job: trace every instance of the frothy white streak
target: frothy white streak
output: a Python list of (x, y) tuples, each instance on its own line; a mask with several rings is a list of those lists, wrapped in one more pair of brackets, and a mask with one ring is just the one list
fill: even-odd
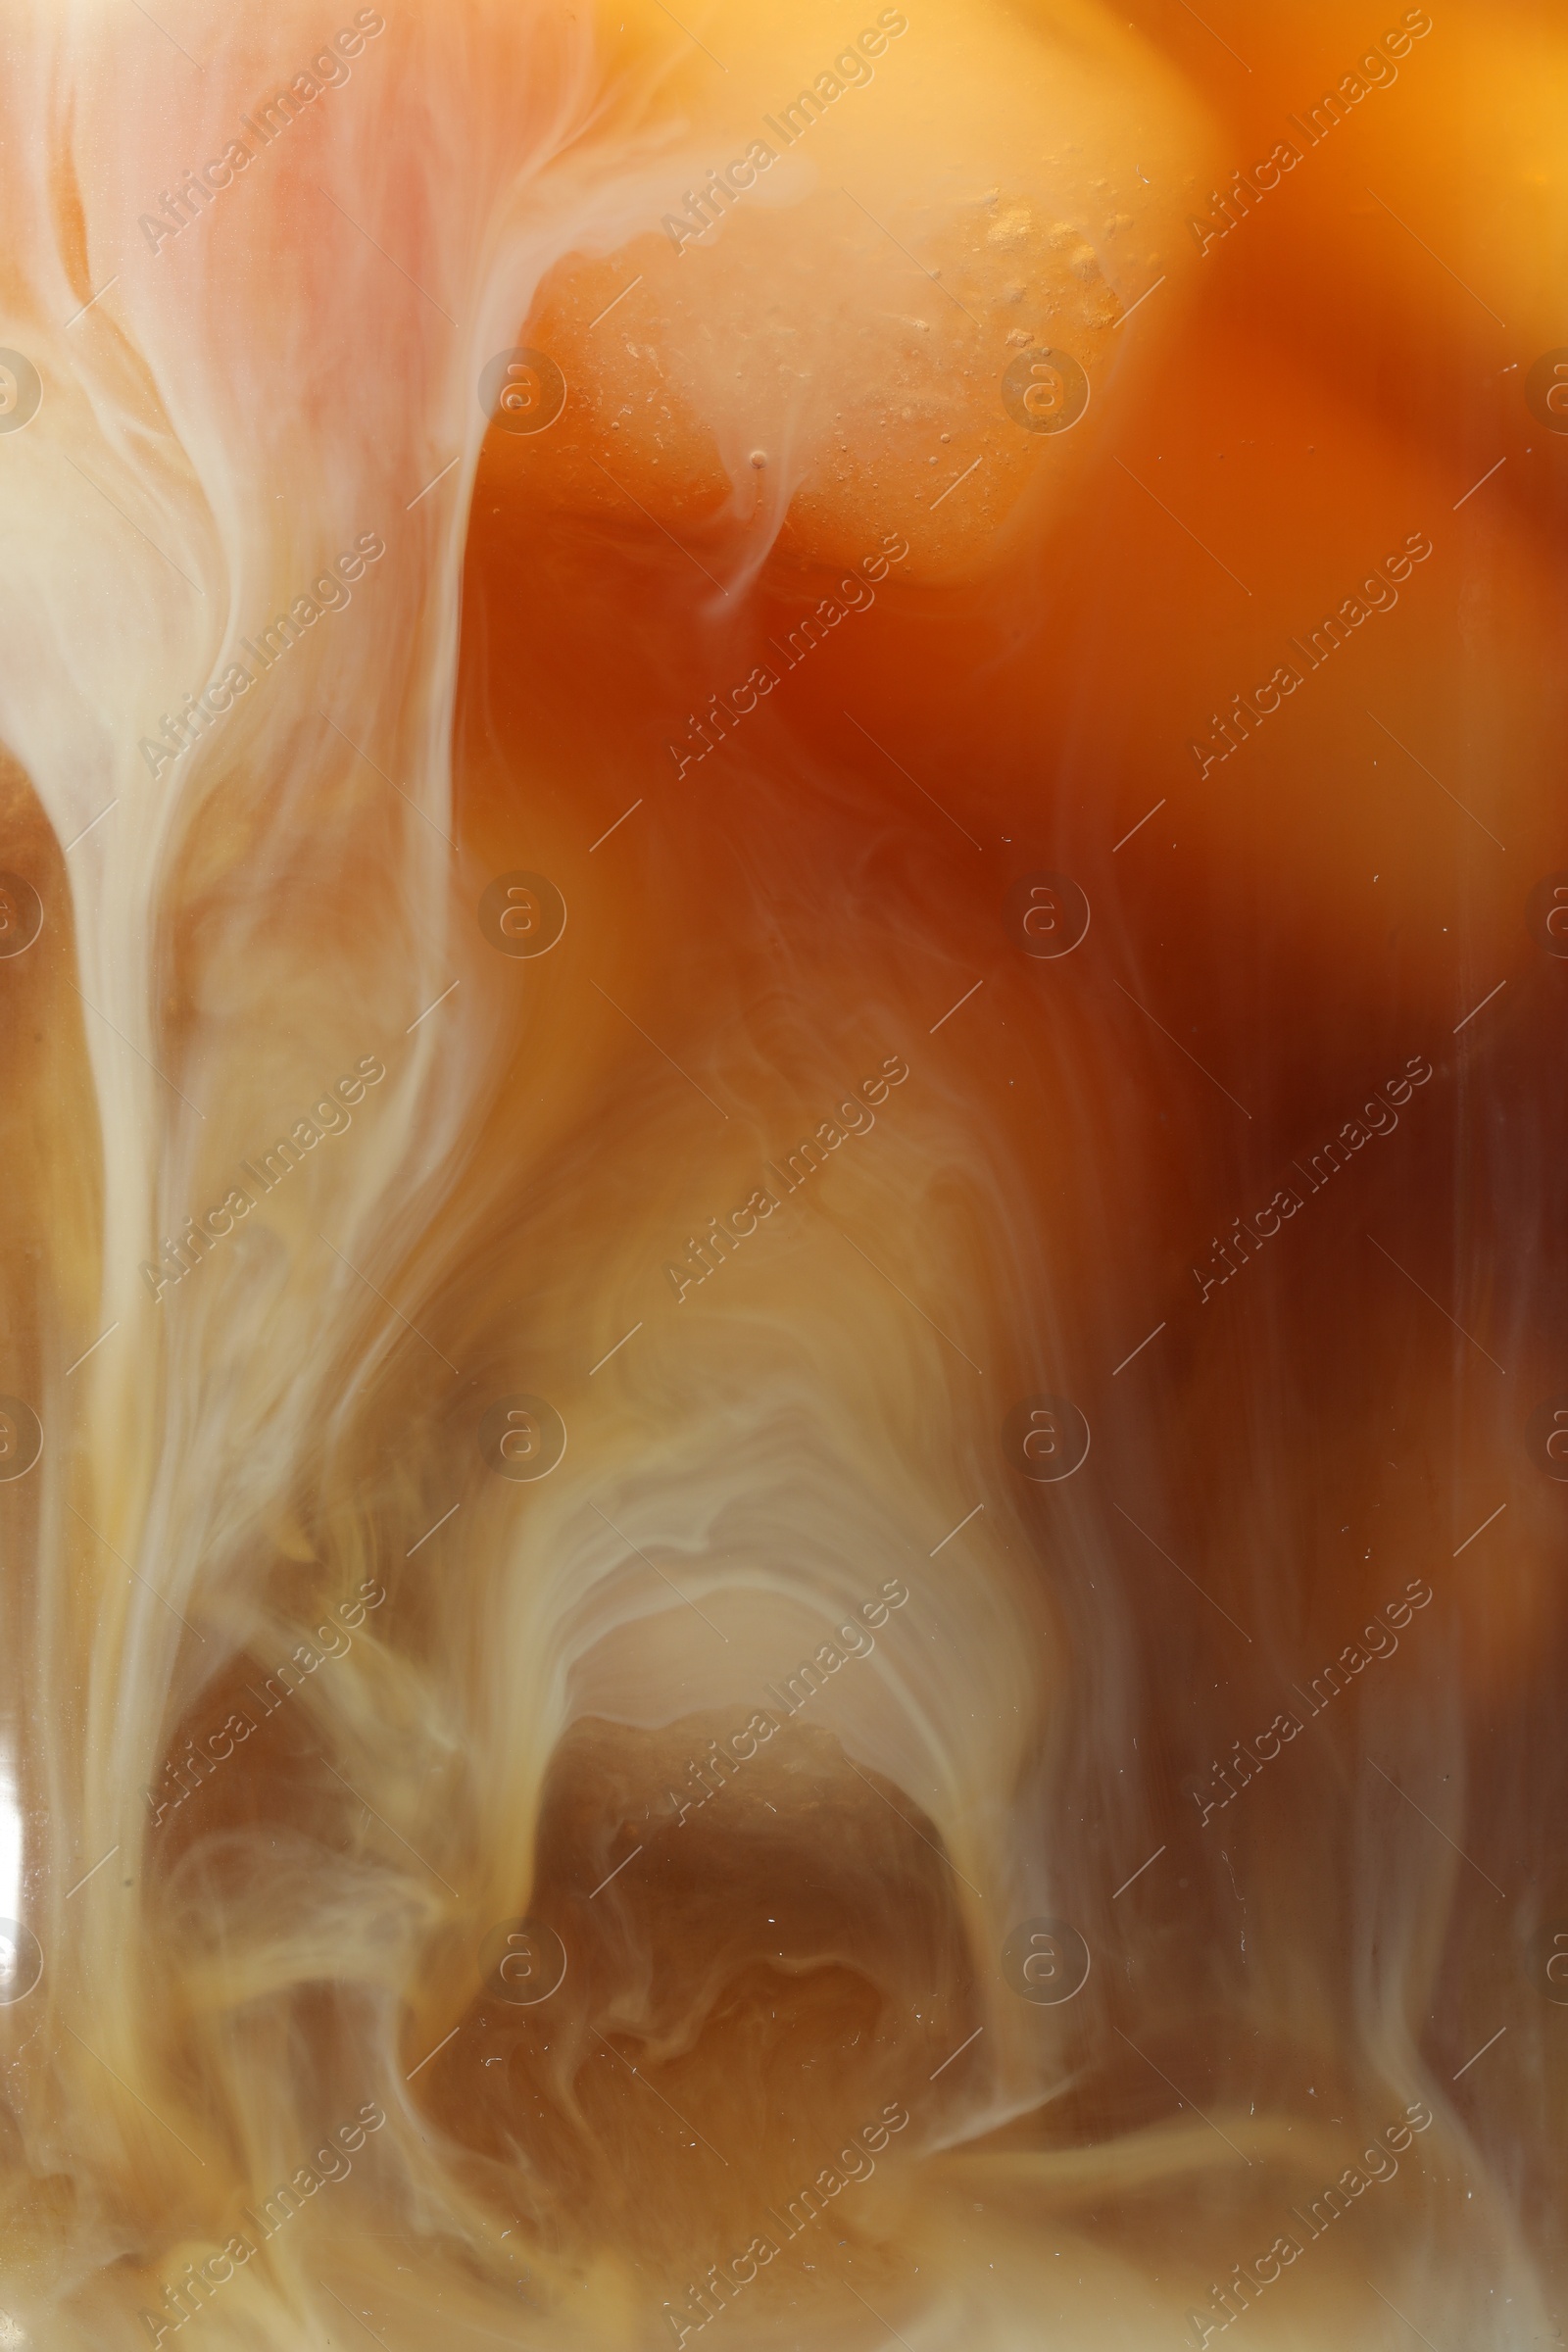
[[(392, 20), (354, 67), (174, 240), (147, 249), (136, 217), (310, 55), (324, 27), (299, 4), (233, 24), (198, 77), (139, 16), (39, 9), (13, 35), (6, 168), (16, 275), (5, 332), (44, 378), (43, 410), (2, 452), (11, 465), (0, 611), (14, 655), (0, 680), (0, 724), (65, 845), (112, 800), (119, 806), (71, 855), (78, 981), (103, 1140), (103, 1318), (125, 1333), (79, 1376), (93, 1478), (71, 1489), (141, 1582), (131, 1581), (59, 1507), (75, 1464), (52, 1447), (50, 1523), (101, 1586), (80, 1781), (53, 1810), (55, 1910), (82, 1840), (145, 1835), (141, 1792), (169, 1722), (219, 1665), (240, 1621), (234, 1583), (266, 1572), (270, 1532), (323, 1423), (398, 1336), (369, 1292), (306, 1230), (318, 1221), (370, 1283), (385, 1283), (391, 1204), (406, 1228), (450, 1178), (482, 1074), (485, 1025), (406, 1027), (475, 951), (453, 927), (452, 880), (420, 816), (449, 832), (451, 725), (466, 502), (485, 426), (475, 390), (484, 360), (513, 341), (542, 272), (581, 233), (613, 242), (637, 209), (585, 133), (599, 92), (587, 32), (575, 19), (488, 10)], [(136, 1270), (355, 1055), (380, 1050), (391, 1065), (383, 1099), (253, 1223), (154, 1305)], [(138, 745), (232, 661), (258, 668), (242, 645), (362, 532), (385, 539), (382, 562), (195, 745), (151, 776)], [(134, 2084), (151, 2061), (115, 1874), (81, 1889), (65, 1984), (93, 1984), (96, 2038)], [(342, 1902), (311, 1934), (283, 1936), (268, 1983), (304, 1982), (346, 1934)], [(114, 286), (86, 312), (71, 222), (46, 201), (76, 177), (88, 277)], [(71, 1654), (69, 1579), (50, 1576), (39, 1658)], [(316, 715), (337, 713), (420, 813), (396, 799)], [(391, 903), (365, 910), (363, 892), (391, 865)], [(90, 2112), (103, 2094), (89, 2071), (77, 2083)], [(415, 494), (456, 456), (460, 463), (426, 499)], [(173, 1611), (207, 1634), (197, 1650)]]

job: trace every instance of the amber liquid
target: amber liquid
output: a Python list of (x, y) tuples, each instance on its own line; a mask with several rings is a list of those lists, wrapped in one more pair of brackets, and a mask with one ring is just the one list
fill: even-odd
[[(16, 2003), (16, 2342), (105, 2342), (197, 2324), (212, 2343), (424, 2342), (1084, 2344), (1534, 2341), (1554, 2305), (1568, 1891), (1554, 1842), (1561, 1667), (1559, 923), (1562, 424), (1553, 402), (1564, 41), (1543, 10), (1392, 11), (1384, 33), (1340, 2), (1269, 17), (875, 11), (867, 27), (718, 5), (687, 36), (656, 10), (594, 26), (586, 117), (524, 200), (497, 168), (489, 233), (535, 276), (460, 523), (408, 504), (343, 630), (387, 628), (388, 660), (320, 704), (375, 772), (292, 737), (138, 881), (162, 944), (116, 966), (220, 1125), (167, 1196), (190, 1208), (346, 1055), (389, 1074), (167, 1299), (88, 1412), (63, 1387), (107, 1280), (108, 1108), (69, 991), (65, 846), (18, 770), (14, 851), (58, 917), (16, 976), (14, 1151), (35, 1121), (60, 1173), (20, 1192), (8, 1260), (15, 1373), (77, 1438), (73, 1504), (117, 1551), (49, 1530), (56, 1455), (0, 1493), (17, 1560), (16, 1644), (64, 1711), (16, 1720), (45, 1977)], [(562, 15), (422, 54), (472, 112), (475, 185), (583, 27)], [(203, 1489), (202, 1415), (236, 1367), (322, 1389), (261, 1492)], [(461, 186), (415, 163), (373, 215), (402, 268), (489, 267)], [(168, 1650), (93, 1631), (116, 1556), (156, 1582), (193, 1530)], [(110, 1820), (125, 1854), (93, 1886), (95, 1951), (131, 1954), (116, 1992), (81, 1958), (66, 1867)], [(416, 151), (419, 74), (370, 84), (357, 97), (393, 154)], [(410, 293), (409, 408), (474, 429), (427, 391), (445, 332)], [(146, 1801), (109, 1770), (116, 1698), (145, 1718)], [(463, 597), (443, 654), (407, 618), (445, 559)], [(271, 1018), (263, 970), (286, 993), (292, 1059), (247, 1071)], [(33, 1593), (72, 1558), (71, 1632), (44, 1641)], [(63, 2142), (46, 2135), (56, 2042), (74, 2071)], [(270, 1704), (269, 1676), (305, 1635), (315, 1661)], [(329, 387), (301, 446), (351, 435)]]

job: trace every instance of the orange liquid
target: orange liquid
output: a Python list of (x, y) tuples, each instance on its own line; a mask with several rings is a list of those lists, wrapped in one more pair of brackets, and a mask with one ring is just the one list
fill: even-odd
[[(112, 482), (251, 632), (154, 600), (189, 679), (245, 668), (246, 689), (124, 794), (122, 834), (71, 846), (79, 774), (19, 692), (7, 868), (38, 894), (45, 927), (15, 956), (7, 1394), (36, 1412), (43, 1451), (0, 1490), (11, 1558), (12, 2092), (5, 2343), (330, 2344), (364, 2327), (403, 2344), (1142, 2344), (1537, 2341), (1552, 2312), (1567, 1895), (1552, 1840), (1562, 1644), (1558, 1189), (1560, 424), (1554, 392), (1563, 39), (1543, 10), (1278, 11), (1262, 25), (1172, 7), (795, 14), (720, 3), (683, 32), (662, 10), (383, 24), (169, 249), (126, 263), (122, 350), (239, 371), (161, 412), (217, 526), (161, 453)], [(209, 60), (223, 98), (179, 135), (193, 159), (318, 32)], [(39, 328), (42, 441), (109, 479), (94, 414)], [(101, 657), (90, 690), (133, 741), (151, 697)], [(113, 187), (108, 170), (76, 198), (94, 284)], [(319, 612), (274, 644), (261, 615), (311, 580)], [(46, 646), (36, 708), (91, 698)], [(121, 345), (85, 344), (79, 384), (120, 383)], [(278, 436), (253, 480), (231, 418)]]

